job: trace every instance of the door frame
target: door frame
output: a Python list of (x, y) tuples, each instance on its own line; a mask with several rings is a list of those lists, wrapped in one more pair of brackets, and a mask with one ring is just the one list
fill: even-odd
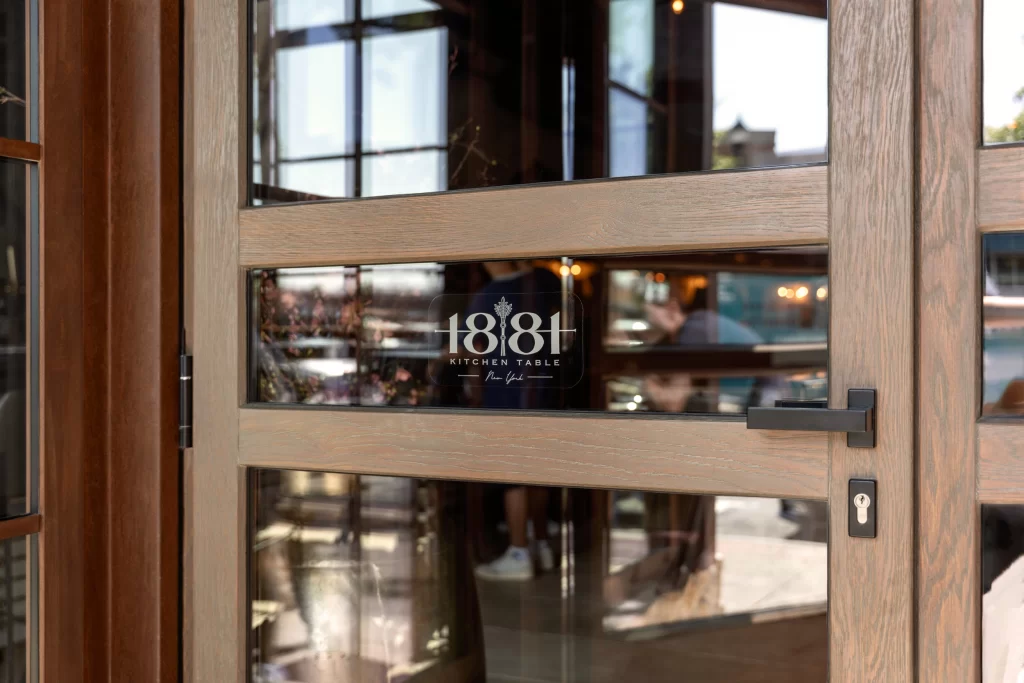
[[(244, 113), (247, 109), (246, 3), (242, 0), (187, 0), (185, 77), (186, 315), (194, 358), (195, 446), (186, 457), (186, 669), (196, 682), (243, 680), (245, 668), (245, 466), (303, 467), (437, 477), (451, 472), (450, 446), (477, 454), (472, 480), (488, 481), (510, 476), (549, 485), (609, 485), (684, 491), (831, 499), (830, 517), (830, 668), (832, 681), (912, 681), (914, 674), (914, 172), (914, 0), (832, 0), (830, 15), (830, 164), (816, 167), (681, 175), (255, 209), (246, 209)], [(844, 407), (847, 388), (870, 387), (878, 390), (878, 446), (870, 452), (848, 448), (840, 435), (747, 431), (741, 421), (666, 419), (656, 431), (635, 421), (569, 416), (546, 417), (352, 411), (260, 410), (246, 407), (244, 267), (339, 264), (585, 253), (594, 255), (812, 243), (830, 245), (830, 398), (832, 407)], [(512, 451), (492, 460), (468, 438), (476, 431), (509, 435), (545, 427), (559, 435), (562, 467), (534, 470)], [(849, 478), (878, 479), (878, 539), (855, 539), (847, 536), (846, 501)], [(598, 428), (606, 438), (642, 438), (658, 461), (622, 458), (620, 480), (610, 481), (586, 442)], [(338, 435), (369, 434), (399, 424), (394, 437), (362, 458)], [(400, 451), (410, 424), (417, 434), (418, 462), (395, 464), (386, 457)], [(483, 230), (499, 214), (509, 228), (496, 235)], [(720, 458), (709, 478), (705, 458), (710, 451)], [(431, 231), (409, 231), (427, 221)]]

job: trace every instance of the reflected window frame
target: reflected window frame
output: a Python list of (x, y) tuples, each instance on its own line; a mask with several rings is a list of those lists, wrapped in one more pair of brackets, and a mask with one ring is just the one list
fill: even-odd
[[(314, 201), (328, 199), (348, 199), (376, 196), (380, 193), (365, 194), (369, 172), (368, 163), (415, 153), (448, 152), (448, 142), (446, 132), (436, 143), (374, 150), (365, 138), (369, 110), (366, 102), (369, 97), (366, 75), (368, 59), (365, 53), (373, 40), (378, 37), (439, 30), (448, 35), (442, 8), (402, 14), (361, 16), (363, 1), (349, 4), (346, 21), (325, 26), (307, 26), (290, 29), (277, 29), (277, 17), (261, 18), (274, 24), (273, 46), (267, 46), (270, 55), (254, 57), (261, 37), (257, 17), (252, 15), (249, 54), (252, 89), (247, 98), (248, 115), (245, 128), (247, 132), (247, 204), (252, 206), (264, 201)], [(287, 157), (280, 154), (280, 116), (270, 117), (271, 131), (261, 132), (256, 112), (265, 98), (260, 98), (260, 71), (258, 62), (267, 58), (277, 63), (280, 52), (336, 44), (346, 45), (351, 56), (344, 65), (348, 94), (353, 100), (352, 106), (344, 106), (345, 151), (339, 154)], [(326, 197), (304, 190), (290, 190), (282, 184), (283, 170), (289, 166), (327, 164), (343, 164), (347, 172), (340, 185), (344, 194)], [(274, 143), (262, 150), (261, 133)], [(256, 0), (247, 3), (251, 14), (258, 14)], [(443, 183), (436, 191), (447, 190), (447, 182)], [(438, 66), (443, 70), (447, 54)], [(270, 178), (276, 179), (274, 186), (268, 183)], [(258, 146), (261, 151), (259, 157), (255, 154)], [(447, 181), (442, 172), (439, 180)], [(268, 61), (263, 70), (271, 68)], [(271, 84), (281, 87), (275, 80)]]

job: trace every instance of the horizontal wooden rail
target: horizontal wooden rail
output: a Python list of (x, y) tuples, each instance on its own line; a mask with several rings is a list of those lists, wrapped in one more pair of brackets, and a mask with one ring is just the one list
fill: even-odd
[(243, 408), (240, 419), (240, 465), (256, 467), (325, 470), (366, 474), (544, 485), (744, 495), (787, 498), (827, 499), (829, 471), (826, 433), (750, 431), (742, 421), (719, 421), (668, 417), (655, 419), (576, 415), (542, 416), (495, 412), (338, 409), (291, 409), (283, 408)]
[(23, 141), (4, 138), (0, 138), (0, 158), (14, 159), (26, 161), (39, 162), (41, 159), (42, 148), (39, 144)]
[(1001, 504), (1024, 504), (1024, 420), (1017, 422), (1010, 419), (1003, 421), (984, 422), (978, 425), (978, 496), (981, 503)]
[(240, 217), (240, 262), (243, 267), (365, 264), (556, 256), (573, 256), (760, 247), (828, 243), (827, 166), (820, 165), (778, 169), (657, 176), (633, 179), (593, 181), (376, 199), (262, 207), (243, 210)]
[(36, 514), (0, 520), (0, 541), (21, 537), (40, 532), (42, 525), (42, 519), (41, 515)]
[(986, 232), (1024, 231), (1024, 145), (1004, 147), (988, 148), (979, 151), (979, 176), (978, 219), (980, 230)]

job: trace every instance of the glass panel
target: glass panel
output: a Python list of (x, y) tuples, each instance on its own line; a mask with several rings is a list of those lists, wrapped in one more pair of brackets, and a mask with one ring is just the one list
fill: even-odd
[(749, 405), (773, 405), (776, 398), (826, 398), (828, 316), (827, 255), (824, 246), (791, 249), (608, 258), (570, 258), (517, 261), (261, 270), (253, 272), (253, 399), (260, 402), (376, 406), (423, 406), (653, 412), (744, 413)]
[(824, 502), (583, 489), (546, 488), (296, 471), (260, 470), (252, 474), (253, 519), (250, 557), (253, 682), (334, 683), (338, 681), (553, 682), (617, 683), (637, 676), (649, 682), (825, 681), (827, 677), (827, 508)]
[(24, 140), (36, 137), (29, 129), (31, 110), (33, 106), (33, 79), (30, 69), (32, 65), (29, 49), (34, 31), (35, 18), (33, 4), (25, 0), (4, 0), (0, 5), (0, 137)]
[(982, 560), (983, 682), (1014, 682), (1024, 680), (1024, 592), (1024, 505), (982, 505)]
[(0, 541), (0, 683), (23, 683), (28, 680), (27, 656), (28, 632), (28, 607), (31, 598), (29, 590), (27, 550), (28, 545), (25, 538)]
[(986, 143), (1000, 143), (1024, 141), (1024, 4), (1017, 0), (985, 0), (983, 10), (983, 100), (984, 138)]
[(354, 137), (347, 114), (346, 103), (353, 98), (351, 79), (348, 68), (351, 63), (354, 50), (352, 43), (337, 42), (278, 52), (277, 61), (279, 97), (277, 103), (281, 128), (278, 147), (282, 160), (349, 154), (354, 148)]
[[(355, 0), (274, 0), (273, 7), (275, 14), (275, 28), (279, 31), (283, 31), (315, 27), (323, 27), (351, 22), (353, 18), (353, 5)], [(260, 3), (263, 8), (270, 8), (270, 2)]]
[(985, 276), (983, 304), (983, 415), (1024, 415), (1024, 233), (1016, 234), (986, 234), (983, 239), (983, 255)]
[[(691, 0), (610, 0), (606, 11), (591, 3), (557, 0), (427, 2), (423, 0), (290, 0), (277, 6), (272, 19), (269, 0), (250, 0), (255, 3), (252, 146), (255, 175), (252, 197), (260, 203), (441, 191), (555, 181), (820, 162), (827, 158), (827, 28), (825, 0), (798, 3), (764, 0), (762, 9)], [(422, 151), (444, 156), (442, 182), (410, 182), (403, 177), (364, 182), (362, 157), (382, 151)], [(354, 181), (285, 185), (283, 165), (328, 157), (354, 160)], [(343, 172), (343, 164), (324, 172)]]
[(373, 18), (438, 11), (441, 7), (439, 3), (426, 0), (362, 0), (362, 12), (364, 18)]
[(609, 90), (610, 142), (610, 175), (614, 177), (625, 177), (645, 174), (650, 154), (648, 144), (648, 108), (646, 100), (619, 89), (613, 88)]
[(372, 38), (365, 40), (363, 72), (365, 100), (363, 110), (363, 143), (368, 149), (378, 151), (426, 147), (444, 147), (446, 135), (446, 118), (442, 106), (446, 98), (444, 73), (448, 40), (446, 29), (441, 28)]
[(31, 167), (20, 162), (0, 160), (0, 284), (2, 291), (0, 298), (0, 518), (28, 513), (28, 450), (26, 446), (27, 422), (27, 352), (29, 272), (27, 267), (28, 243), (31, 215)]
[(429, 192), (443, 190), (446, 185), (445, 181), (447, 154), (439, 151), (419, 151), (411, 152), (364, 156), (363, 191), (364, 196), (377, 196)]

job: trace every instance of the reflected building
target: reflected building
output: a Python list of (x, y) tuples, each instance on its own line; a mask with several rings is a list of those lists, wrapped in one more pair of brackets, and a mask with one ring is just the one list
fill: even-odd
[[(825, 1), (794, 2), (765, 0), (743, 7), (698, 0), (606, 0), (596, 3), (573, 0), (410, 0), (310, 3), (299, 0), (255, 0), (253, 72), (252, 200), (263, 203), (408, 194), (534, 183), (708, 170), (719, 166), (714, 131), (730, 124), (716, 121), (732, 111), (782, 127), (812, 153), (777, 152), (766, 131), (746, 131), (751, 143), (726, 142), (734, 166), (753, 167), (824, 161), (827, 132)], [(786, 35), (785, 49), (778, 49), (779, 35)], [(729, 133), (735, 138), (744, 132), (739, 126)]]

